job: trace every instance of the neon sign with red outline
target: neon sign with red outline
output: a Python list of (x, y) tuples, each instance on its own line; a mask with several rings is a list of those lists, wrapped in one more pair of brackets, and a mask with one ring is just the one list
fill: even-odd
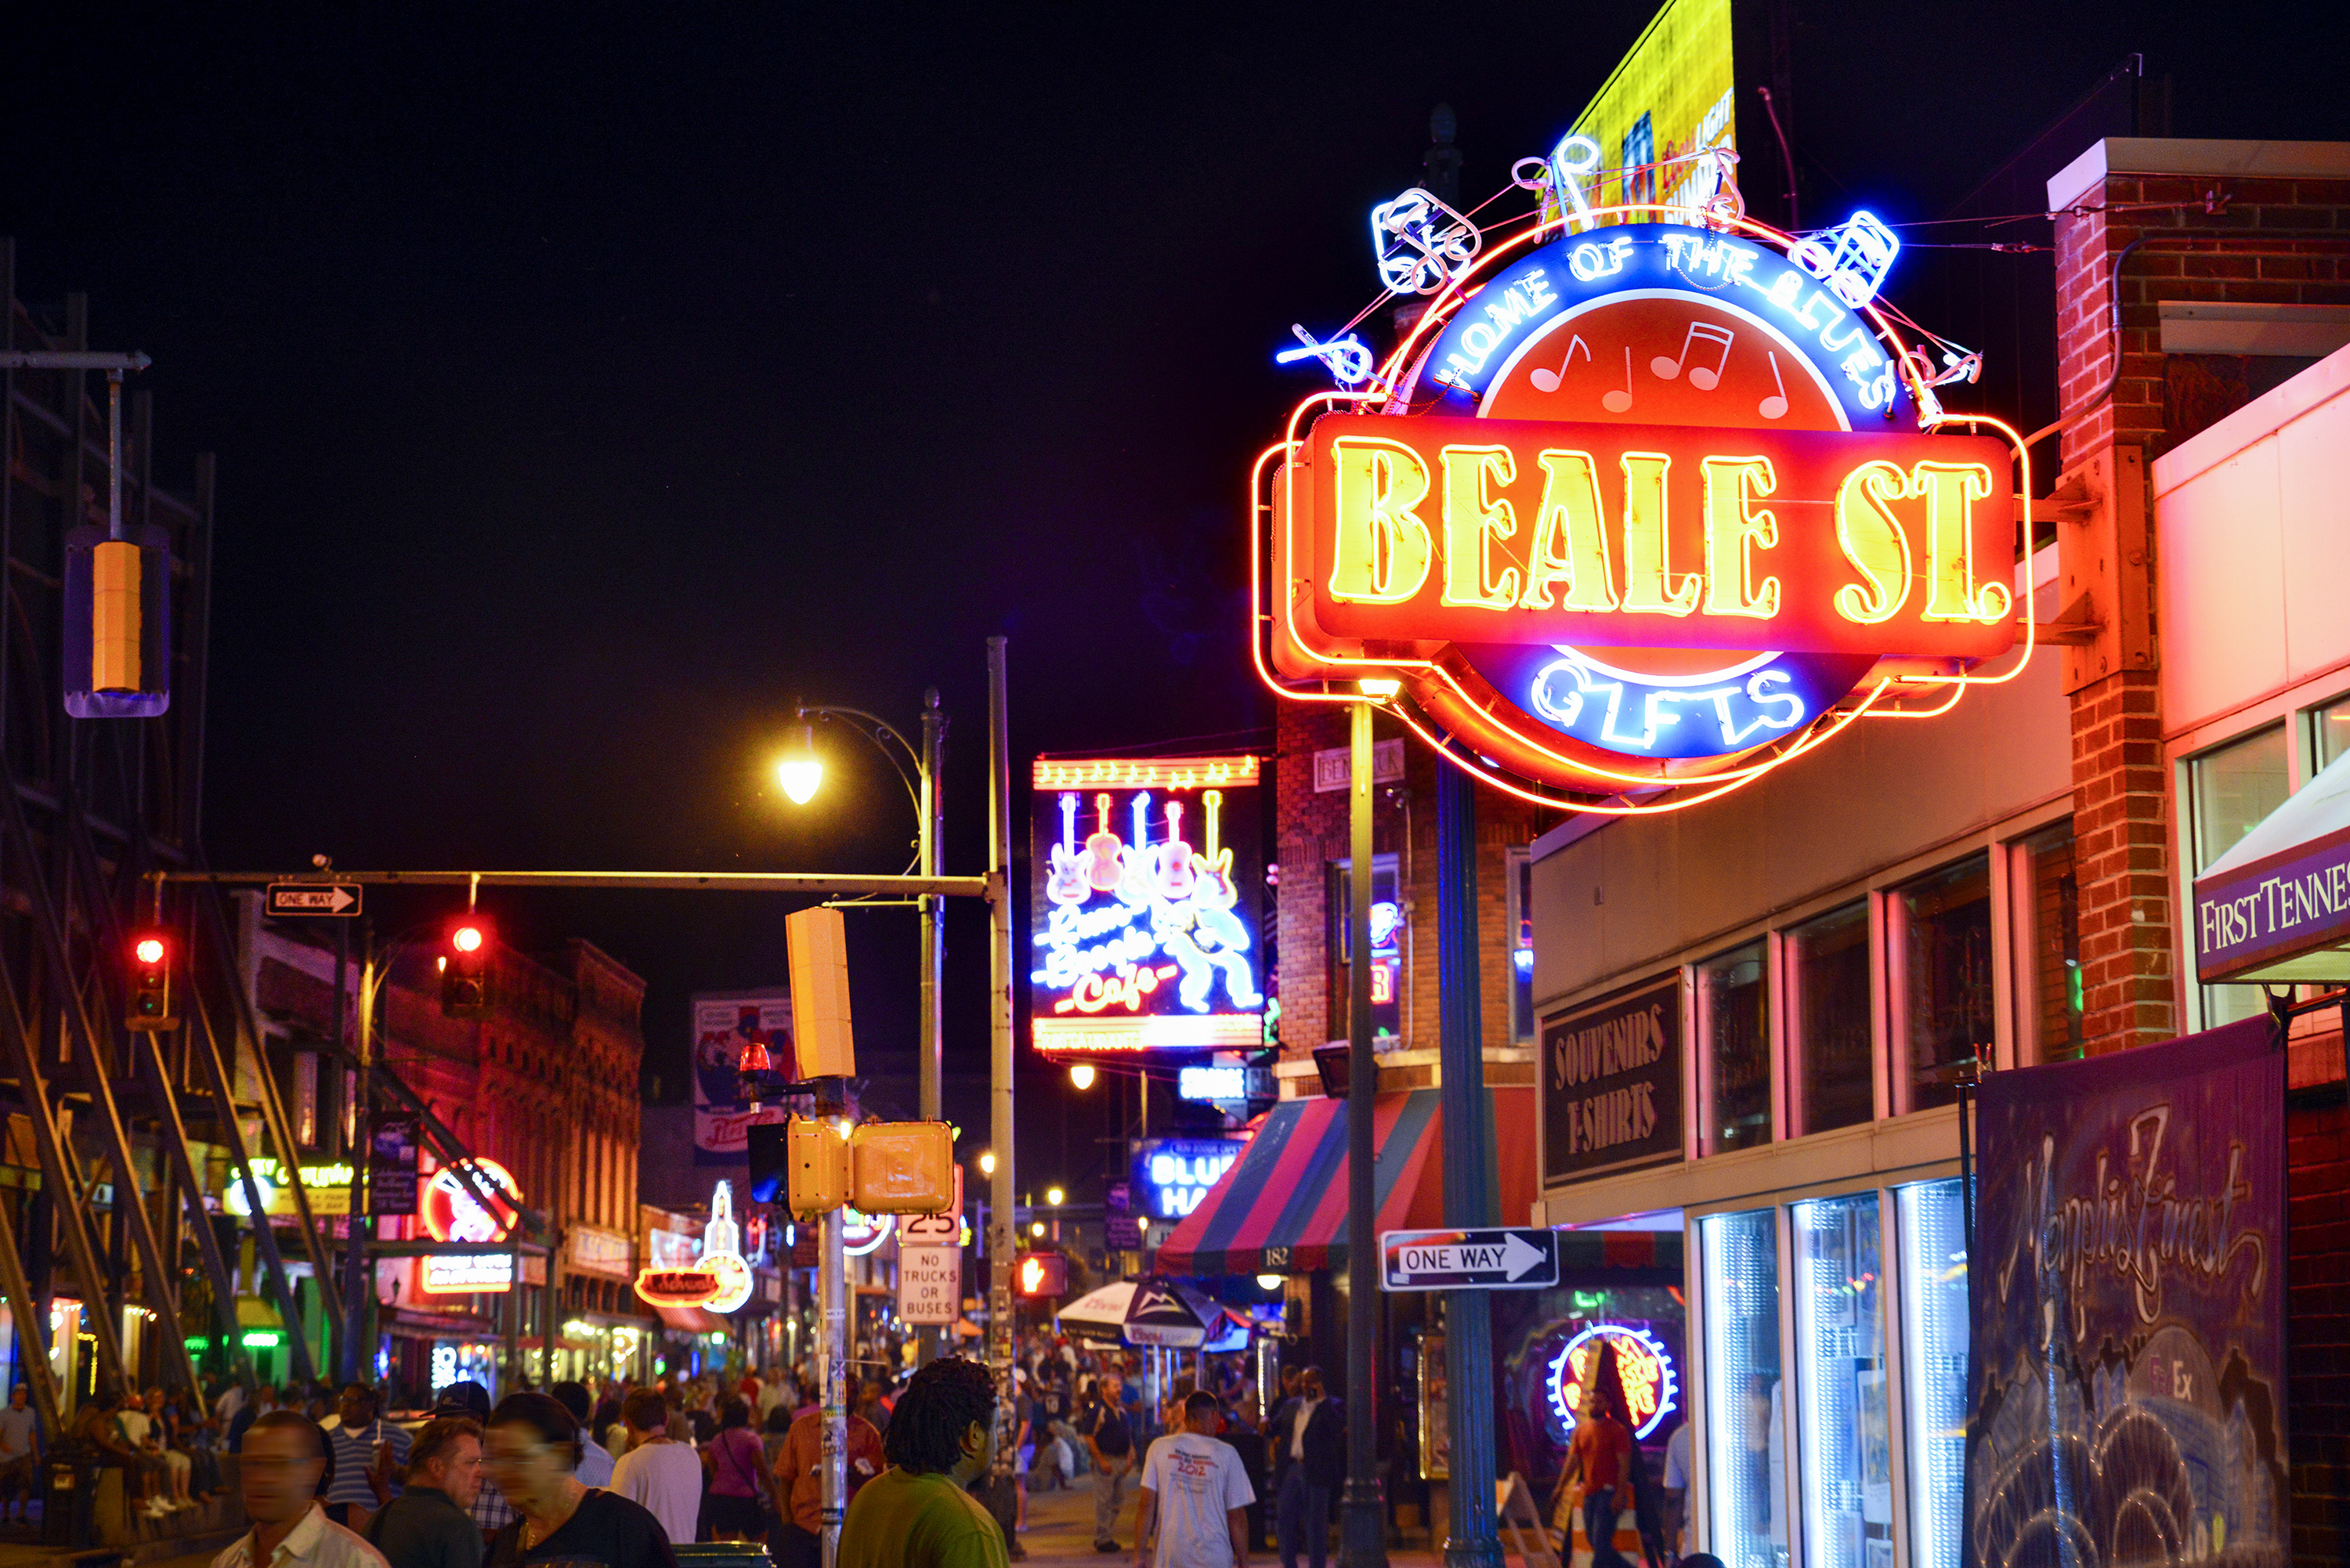
[(1645, 1440), (1676, 1406), (1679, 1385), (1674, 1360), (1661, 1341), (1644, 1329), (1608, 1324), (1594, 1324), (1578, 1332), (1549, 1364), (1547, 1377), (1551, 1407), (1567, 1432), (1575, 1428), (1588, 1381), (1596, 1369), (1603, 1345), (1612, 1345), (1636, 1440)]
[[(1968, 685), (2013, 680), (2032, 653), (2034, 627), (2008, 581), (2014, 431), (1991, 416), (1944, 412), (1925, 352), (1906, 343), (1884, 307), (1787, 235), (1744, 217), (1733, 202), (1708, 211), (1708, 227), (1631, 220), (1690, 214), (1651, 205), (1596, 207), (1573, 220), (1616, 225), (1581, 233), (1536, 217), (1444, 286), (1365, 392), (1326, 391), (1305, 400), (1253, 471), (1251, 509), (1266, 523), (1253, 564), (1259, 675), (1280, 695), (1357, 702), (1394, 684), (1389, 708), (1455, 765), (1512, 794), (1555, 806), (1614, 814), (1677, 809), (1740, 786), (1865, 717), (1921, 717), (1947, 711)], [(1997, 431), (2005, 441), (1929, 433), (1960, 427)], [(1824, 467), (1793, 485), (1798, 451)]]

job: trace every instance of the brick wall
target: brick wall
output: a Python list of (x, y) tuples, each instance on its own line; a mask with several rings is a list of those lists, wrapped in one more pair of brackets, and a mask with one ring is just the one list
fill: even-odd
[[(1278, 862), (1282, 872), (1276, 915), (1281, 979), (1281, 1040), (1284, 1059), (1298, 1060), (1347, 1032), (1345, 998), (1328, 995), (1329, 951), (1326, 867), (1350, 855), (1347, 792), (1313, 790), (1314, 754), (1348, 742), (1348, 712), (1336, 706), (1292, 702), (1279, 707), (1275, 774)], [(1407, 1049), (1433, 1049), (1439, 1044), (1435, 770), (1443, 764), (1397, 722), (1381, 714), (1374, 720), (1374, 739), (1405, 738), (1405, 778), (1376, 786), (1374, 806), (1374, 853), (1399, 857), (1399, 893), (1407, 904), (1405, 989), (1399, 1021)], [(1478, 798), (1478, 909), (1484, 1042), (1488, 1050), (1511, 1045), (1508, 849), (1529, 843), (1541, 827), (1534, 808), (1487, 789)], [(1434, 1082), (1432, 1070), (1397, 1068), (1382, 1075), (1383, 1088)], [(1488, 1084), (1532, 1080), (1512, 1075), (1507, 1064), (1487, 1064)]]
[[(2149, 460), (2195, 431), (2180, 426), (2159, 337), (2162, 301), (2297, 304), (2350, 304), (2350, 182), (2161, 176), (2114, 172), (2076, 202), (2093, 210), (2056, 222), (2059, 373), (2063, 407), (2074, 411), (2114, 374), (2111, 264), (2134, 241), (2147, 242), (2125, 261), (2120, 289), (2120, 374), (2108, 399), (2063, 436), (2064, 465), (2070, 471), (2115, 442), (2140, 445)], [(2072, 694), (2073, 757), (2087, 1047), (2095, 1053), (2171, 1038), (2178, 1032), (2183, 977), (2177, 972), (2171, 816), (2156, 668), (2118, 670)], [(2233, 410), (2206, 391), (2193, 400), (2198, 427)], [(2159, 540), (2141, 558), (2116, 565), (2153, 582)]]
[[(2296, 1095), (2288, 1111), (2288, 1440), (2293, 1555), (2296, 1564), (2340, 1563), (2350, 1552), (2350, 1112), (2331, 1085)], [(2340, 1071), (2339, 1035), (2333, 1036), (2335, 1072)]]

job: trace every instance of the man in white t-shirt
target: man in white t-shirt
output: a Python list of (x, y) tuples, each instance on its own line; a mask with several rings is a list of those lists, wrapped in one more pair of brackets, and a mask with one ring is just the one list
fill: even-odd
[[(1213, 1394), (1201, 1389), (1191, 1394), (1183, 1405), (1183, 1428), (1151, 1443), (1141, 1470), (1136, 1534), (1138, 1568), (1246, 1568), (1248, 1542), (1245, 1509), (1256, 1500), (1236, 1449), (1211, 1435), (1222, 1426), (1221, 1404)], [(1150, 1548), (1155, 1526), (1156, 1550)]]
[(695, 1541), (703, 1484), (703, 1469), (693, 1445), (668, 1437), (669, 1409), (659, 1390), (640, 1388), (629, 1394), (623, 1405), (623, 1418), (629, 1430), (631, 1448), (616, 1461), (608, 1490), (646, 1508), (658, 1519), (673, 1545)]

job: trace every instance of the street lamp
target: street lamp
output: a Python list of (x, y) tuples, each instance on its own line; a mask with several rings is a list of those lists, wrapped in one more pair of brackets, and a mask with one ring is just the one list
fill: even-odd
[(983, 1175), (992, 1177), (996, 1168), (996, 1158), (992, 1151), (983, 1151), (978, 1157), (978, 1165)]
[(795, 805), (806, 805), (816, 794), (822, 782), (823, 764), (813, 747), (813, 726), (803, 723), (795, 726), (786, 751), (777, 764), (779, 782), (785, 794)]
[(1056, 1208), (1063, 1205), (1066, 1197), (1065, 1191), (1059, 1185), (1048, 1188), (1045, 1195), (1048, 1205)]
[(1070, 1066), (1068, 1076), (1072, 1085), (1081, 1091), (1089, 1090), (1097, 1080), (1096, 1069), (1090, 1064), (1079, 1063)]

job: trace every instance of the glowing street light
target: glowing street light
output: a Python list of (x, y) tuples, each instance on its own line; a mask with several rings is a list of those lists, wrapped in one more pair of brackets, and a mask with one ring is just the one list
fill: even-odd
[(978, 1165), (983, 1175), (993, 1177), (996, 1167), (996, 1159), (992, 1151), (983, 1151), (978, 1158)]
[(822, 782), (823, 763), (813, 747), (813, 725), (803, 723), (794, 727), (794, 732), (786, 751), (776, 765), (779, 782), (786, 796), (795, 805), (805, 805), (815, 795)]
[(1091, 1089), (1097, 1079), (1096, 1068), (1090, 1064), (1079, 1063), (1072, 1065), (1069, 1070), (1069, 1079), (1073, 1086), (1081, 1091)]
[(1056, 1185), (1048, 1189), (1045, 1196), (1048, 1205), (1058, 1208), (1065, 1202), (1066, 1197), (1065, 1190)]
[(1045, 1237), (1046, 1231), (1046, 1226), (1041, 1221), (1034, 1221), (1031, 1228), (1032, 1236), (1038, 1238)]

